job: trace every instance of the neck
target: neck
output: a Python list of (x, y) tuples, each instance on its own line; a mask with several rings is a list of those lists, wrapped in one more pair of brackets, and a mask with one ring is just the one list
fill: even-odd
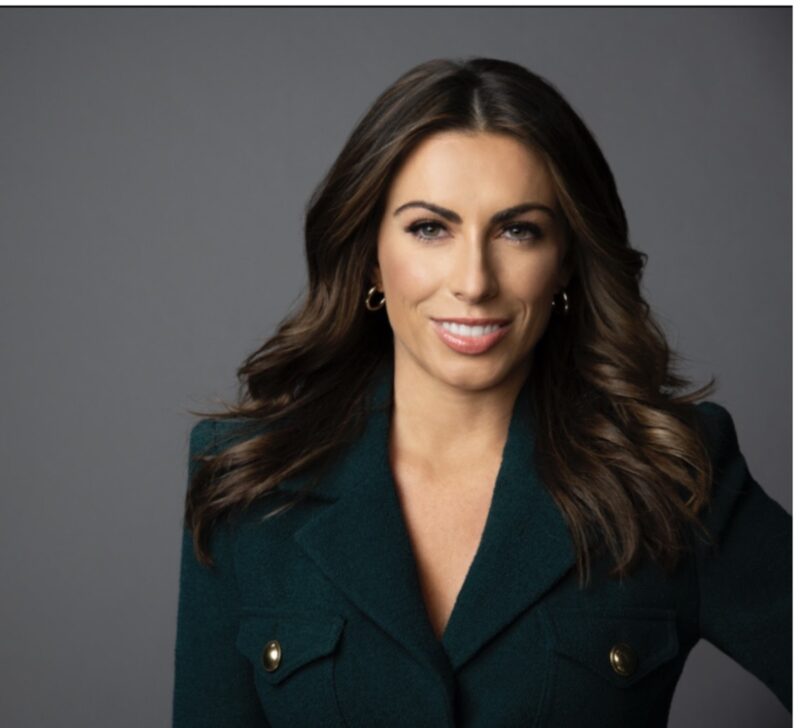
[(432, 375), (414, 363), (395, 357), (391, 441), (394, 452), (434, 468), (463, 467), (484, 461), (486, 454), (501, 451), (506, 440), (515, 402), (530, 371), (530, 367), (514, 370), (501, 381), (479, 388), (473, 387)]

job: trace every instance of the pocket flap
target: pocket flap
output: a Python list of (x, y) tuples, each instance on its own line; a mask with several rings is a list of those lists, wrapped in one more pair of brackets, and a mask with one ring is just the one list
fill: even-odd
[[(344, 623), (344, 618), (333, 614), (300, 614), (257, 611), (259, 612), (244, 612), (241, 617), (236, 643), (237, 648), (255, 664), (257, 673), (270, 683), (279, 684), (299, 668), (316, 659), (330, 654), (337, 645)], [(275, 649), (270, 652), (271, 658), (265, 658), (265, 651), (272, 641), (278, 642), (279, 656), (276, 660)], [(268, 670), (266, 664), (271, 661), (275, 666), (273, 670)]]
[(675, 609), (637, 608), (617, 609), (612, 612), (585, 608), (574, 608), (550, 612), (555, 628), (555, 651), (579, 663), (620, 688), (632, 685), (661, 665), (677, 655), (679, 648)]

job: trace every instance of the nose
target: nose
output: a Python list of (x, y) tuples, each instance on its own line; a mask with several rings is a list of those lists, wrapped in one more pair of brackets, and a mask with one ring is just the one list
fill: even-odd
[(470, 302), (480, 302), (496, 295), (498, 286), (498, 282), (490, 246), (486, 240), (477, 234), (462, 239), (459, 244), (452, 247), (453, 255), (450, 277), (450, 289), (455, 297)]

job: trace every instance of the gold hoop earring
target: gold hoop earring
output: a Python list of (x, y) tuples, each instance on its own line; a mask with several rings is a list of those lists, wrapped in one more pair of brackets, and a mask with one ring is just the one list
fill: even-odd
[(377, 290), (377, 286), (372, 286), (369, 290), (366, 297), (364, 302), (367, 309), (371, 311), (376, 311), (383, 307), (385, 303), (385, 294), (376, 304), (372, 305), (371, 298)]
[[(565, 289), (561, 291), (563, 303), (561, 313), (565, 315), (569, 312), (569, 301), (567, 293)], [(551, 307), (556, 308), (555, 297), (551, 302)]]

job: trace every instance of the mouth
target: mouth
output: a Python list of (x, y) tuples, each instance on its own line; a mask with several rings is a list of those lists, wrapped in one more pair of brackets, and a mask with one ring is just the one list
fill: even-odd
[(494, 324), (503, 325), (508, 324), (511, 320), (508, 318), (457, 318), (432, 318), (432, 320), (438, 323), (449, 323), (470, 326), (489, 326)]
[(462, 319), (432, 319), (436, 333), (442, 342), (454, 351), (464, 354), (481, 354), (489, 350), (502, 340), (510, 329), (510, 319)]

